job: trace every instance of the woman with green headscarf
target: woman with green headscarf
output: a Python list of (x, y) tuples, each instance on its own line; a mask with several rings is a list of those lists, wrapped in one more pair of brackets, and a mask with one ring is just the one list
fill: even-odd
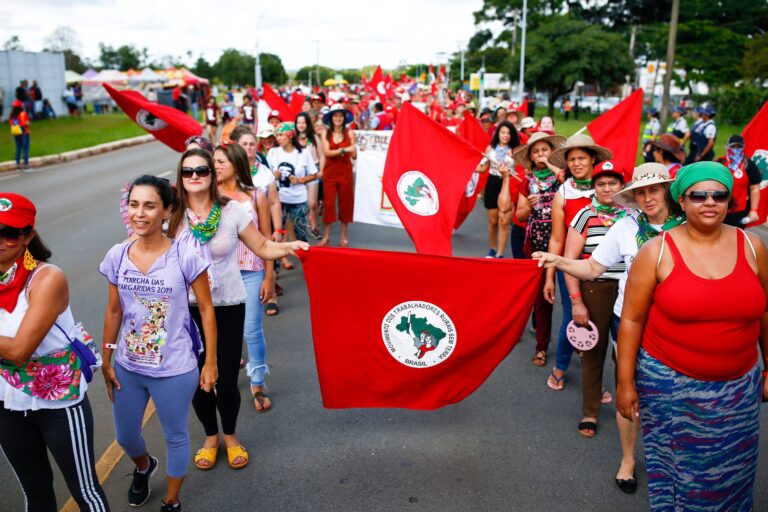
[(758, 237), (724, 224), (734, 180), (726, 166), (713, 162), (699, 162), (681, 168), (670, 190), (686, 215), (687, 222), (645, 243), (638, 253), (630, 271), (619, 330), (617, 408), (624, 418), (641, 422), (649, 480), (648, 485), (651, 510), (752, 510), (758, 450), (760, 398), (768, 398), (768, 386), (761, 377), (758, 357), (768, 355), (768, 316), (766, 310), (768, 283), (768, 252)]

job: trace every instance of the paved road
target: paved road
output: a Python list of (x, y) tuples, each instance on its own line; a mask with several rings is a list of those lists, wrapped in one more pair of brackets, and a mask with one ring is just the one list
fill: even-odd
[[(276, 405), (270, 414), (255, 414), (247, 398), (247, 380), (243, 375), (239, 383), (244, 395), (238, 432), (253, 457), (250, 466), (240, 471), (230, 470), (221, 454), (217, 467), (207, 473), (191, 469), (181, 497), (186, 510), (203, 511), (247, 510), (382, 511), (472, 511), (509, 510), (532, 511), (647, 511), (644, 465), (638, 465), (641, 486), (636, 496), (623, 495), (612, 482), (620, 455), (612, 407), (603, 408), (597, 438), (588, 441), (577, 434), (576, 425), (580, 417), (580, 363), (574, 359), (564, 392), (552, 392), (545, 386), (546, 370), (530, 364), (534, 343), (527, 332), (517, 347), (478, 391), (462, 403), (432, 412), (393, 410), (328, 410), (322, 409), (313, 353), (306, 292), (300, 268), (282, 274), (280, 281), (286, 289), (279, 316), (265, 319), (270, 368), (269, 389)], [(159, 144), (149, 144), (1, 181), (0, 189), (28, 194), (40, 206), (39, 229), (54, 251), (54, 261), (65, 269), (71, 281), (74, 314), (96, 333), (100, 333), (107, 288), (96, 268), (107, 249), (124, 236), (117, 209), (119, 186), (142, 172), (163, 173), (174, 168), (177, 156)], [(354, 247), (412, 251), (412, 245), (402, 230), (353, 224), (349, 232)], [(453, 239), (457, 255), (482, 255), (486, 252), (484, 213), (480, 205)], [(113, 439), (111, 413), (101, 381), (97, 380), (90, 394), (96, 418), (96, 451), (100, 454)], [(129, 480), (120, 477), (133, 469), (124, 457), (105, 485), (113, 510), (129, 510), (125, 496)], [(0, 510), (23, 510), (21, 492), (7, 464), (0, 460)], [(759, 465), (755, 510), (768, 510), (768, 463)], [(164, 459), (162, 432), (155, 417), (145, 429), (150, 451)], [(145, 509), (158, 510), (165, 484), (158, 474), (153, 481), (155, 490)], [(204, 434), (194, 418), (190, 419), (193, 447), (198, 447)], [(762, 454), (768, 453), (768, 415), (763, 414)], [(67, 493), (58, 478), (57, 490), (63, 504)], [(612, 375), (612, 363), (607, 362), (607, 375)], [(339, 297), (339, 308), (350, 307)]]

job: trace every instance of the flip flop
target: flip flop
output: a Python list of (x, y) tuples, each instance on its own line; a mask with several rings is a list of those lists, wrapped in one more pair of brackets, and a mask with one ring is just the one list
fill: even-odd
[[(258, 402), (260, 409), (256, 409), (256, 412), (261, 413), (266, 413), (272, 410), (272, 406), (271, 399), (261, 391), (257, 391), (252, 393), (254, 401), (254, 408)], [(270, 407), (264, 407), (265, 399), (270, 399)]]
[(581, 436), (588, 438), (595, 438), (597, 431), (597, 423), (594, 421), (583, 421), (578, 424), (578, 431)]
[(547, 357), (547, 353), (544, 351), (537, 351), (532, 359), (533, 364), (537, 366), (541, 367), (546, 365)]
[(564, 384), (565, 374), (558, 378), (556, 374), (554, 366), (551, 373), (547, 380), (547, 386), (551, 389), (559, 391), (564, 389)]
[[(195, 467), (201, 470), (209, 470), (213, 468), (216, 464), (218, 450), (218, 446), (213, 448), (200, 448), (196, 453), (194, 459)], [(202, 465), (199, 463), (203, 461), (209, 462), (207, 465)]]
[(264, 307), (265, 314), (268, 316), (274, 316), (278, 314), (279, 312), (279, 308), (277, 304), (275, 303), (267, 303)]

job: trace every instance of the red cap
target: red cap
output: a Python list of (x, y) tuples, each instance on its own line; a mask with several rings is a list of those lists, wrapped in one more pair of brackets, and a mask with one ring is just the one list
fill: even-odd
[(280, 113), (278, 110), (273, 110), (269, 112), (268, 119), (274, 117), (282, 121)]
[(0, 224), (11, 227), (18, 228), (23, 228), (29, 226), (34, 227), (36, 213), (36, 209), (33, 203), (25, 197), (18, 194), (6, 192), (0, 192)]
[(616, 164), (610, 160), (605, 160), (596, 165), (593, 170), (592, 177), (593, 183), (596, 178), (602, 175), (607, 174), (612, 174), (620, 176), (623, 182), (626, 178), (626, 174), (621, 167)]
[(388, 112), (392, 112), (397, 110), (395, 106), (391, 104), (387, 104), (384, 108), (385, 111)]
[(19, 108), (23, 107), (23, 103), (19, 100), (15, 100), (12, 104), (12, 108)]

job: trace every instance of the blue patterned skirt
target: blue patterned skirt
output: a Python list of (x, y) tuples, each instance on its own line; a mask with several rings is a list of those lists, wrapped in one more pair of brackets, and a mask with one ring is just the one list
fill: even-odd
[(759, 442), (759, 416), (762, 393), (762, 376), (757, 365), (743, 376), (734, 380), (714, 382), (699, 380), (683, 375), (654, 358), (641, 348), (639, 352), (636, 374), (636, 388), (639, 396), (641, 420), (648, 476), (648, 486), (651, 509), (655, 512), (678, 512), (751, 511), (753, 507), (753, 494)]

